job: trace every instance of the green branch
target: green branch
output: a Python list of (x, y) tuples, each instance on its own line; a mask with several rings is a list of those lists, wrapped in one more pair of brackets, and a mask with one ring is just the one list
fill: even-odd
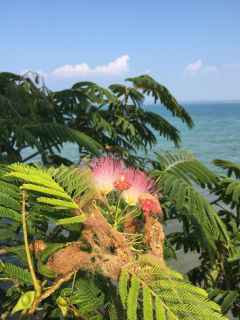
[(30, 255), (28, 243), (27, 234), (26, 224), (25, 201), (25, 190), (23, 190), (22, 210), (22, 218), (23, 230), (25, 246), (28, 263), (29, 269), (33, 280), (35, 292), (35, 297), (37, 297), (41, 295), (41, 286), (39, 283), (37, 278), (33, 267), (32, 262)]

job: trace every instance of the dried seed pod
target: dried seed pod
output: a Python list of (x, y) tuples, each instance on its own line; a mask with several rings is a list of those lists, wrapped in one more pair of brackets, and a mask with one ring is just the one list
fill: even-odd
[(38, 84), (39, 84), (39, 76), (40, 75), (36, 74), (35, 79), (35, 83)]
[(123, 227), (124, 227), (124, 231), (125, 233), (134, 234), (138, 232), (142, 229), (142, 222), (136, 218), (130, 219), (131, 217), (132, 216), (126, 215)]
[(43, 242), (45, 241), (39, 240), (33, 240), (29, 245), (29, 250), (33, 251), (36, 257), (38, 258), (39, 254), (48, 246)]

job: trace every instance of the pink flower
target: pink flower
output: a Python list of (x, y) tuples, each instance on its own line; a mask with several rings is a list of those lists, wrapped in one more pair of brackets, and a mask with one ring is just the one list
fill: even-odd
[(163, 218), (163, 214), (162, 209), (157, 196), (156, 193), (154, 196), (148, 193), (142, 193), (139, 197), (139, 199), (141, 203), (141, 209), (142, 209), (145, 216), (146, 217), (148, 217), (150, 213), (154, 213), (162, 220)]
[(131, 187), (131, 183), (127, 181), (123, 180), (125, 181), (116, 181), (114, 182), (114, 186), (121, 191), (127, 190)]
[(144, 212), (145, 217), (148, 217), (150, 213), (151, 210), (154, 213), (158, 213), (158, 204), (154, 201), (151, 199), (142, 199), (141, 202), (141, 208)]
[(149, 178), (146, 174), (138, 170), (134, 170), (129, 168), (126, 170), (126, 174), (125, 176), (127, 181), (131, 183), (132, 187), (127, 190), (123, 191), (122, 196), (123, 200), (130, 205), (140, 205), (140, 203), (139, 196), (143, 193), (148, 193), (152, 195), (156, 194), (156, 186), (154, 181)]
[(97, 160), (90, 163), (92, 168), (93, 177), (96, 182), (94, 186), (97, 190), (101, 191), (104, 195), (106, 195), (111, 192), (117, 190), (114, 185), (116, 181), (120, 180), (124, 170), (126, 169), (124, 165), (121, 160), (114, 158), (110, 156), (104, 157), (103, 156), (98, 159)]

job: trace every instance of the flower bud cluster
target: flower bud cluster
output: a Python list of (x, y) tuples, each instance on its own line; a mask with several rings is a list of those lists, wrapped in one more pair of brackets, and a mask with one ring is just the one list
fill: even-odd
[(142, 199), (141, 202), (141, 208), (144, 212), (145, 217), (148, 217), (150, 213), (151, 210), (154, 213), (158, 213), (158, 206), (156, 202), (151, 199)]
[(114, 186), (121, 191), (127, 190), (133, 185), (129, 182), (124, 180), (122, 181), (116, 181), (114, 182)]

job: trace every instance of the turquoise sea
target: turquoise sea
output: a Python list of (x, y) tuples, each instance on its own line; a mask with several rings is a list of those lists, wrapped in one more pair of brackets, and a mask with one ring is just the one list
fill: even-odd
[[(158, 105), (144, 105), (143, 108), (148, 111), (152, 111), (159, 114), (167, 120), (172, 125), (179, 129), (182, 143), (180, 147), (187, 150), (217, 174), (225, 171), (211, 165), (211, 160), (216, 159), (220, 159), (229, 160), (240, 165), (240, 103), (213, 103), (211, 104), (181, 104), (186, 109), (193, 119), (195, 126), (192, 130), (189, 130), (186, 124), (182, 123), (180, 119), (173, 116), (164, 106)], [(184, 273), (194, 267), (199, 265), (198, 254), (185, 254), (180, 250), (178, 253), (178, 262), (172, 262), (173, 266)], [(157, 141), (157, 145), (152, 149), (148, 151), (147, 156), (143, 151), (138, 151), (137, 155), (142, 156), (146, 156), (153, 159), (155, 158), (154, 152), (159, 152), (163, 149), (171, 151), (174, 147), (174, 143), (166, 139), (161, 137), (156, 132)], [(79, 160), (78, 146), (68, 143), (64, 147), (61, 155), (65, 156), (73, 161)], [(178, 222), (170, 221), (164, 229), (166, 234), (177, 231), (181, 231), (182, 227)], [(201, 188), (201, 192), (210, 202), (216, 198), (209, 196), (207, 190)], [(24, 150), (23, 157), (24, 158), (34, 153), (34, 150)], [(40, 155), (32, 159), (34, 161), (41, 161)], [(230, 314), (228, 319), (232, 319)]]

